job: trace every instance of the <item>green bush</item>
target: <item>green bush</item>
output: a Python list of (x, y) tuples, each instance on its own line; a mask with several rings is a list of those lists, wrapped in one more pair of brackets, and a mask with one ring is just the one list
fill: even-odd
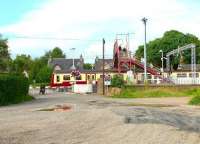
[(0, 105), (6, 105), (10, 104), (17, 103), (24, 101), (28, 100), (27, 99), (28, 92), (29, 88), (29, 84), (28, 79), (21, 75), (11, 74), (0, 74)]
[(123, 77), (122, 75), (114, 75), (111, 81), (111, 85), (114, 87), (116, 87), (120, 88), (124, 86), (124, 82)]
[(36, 82), (39, 83), (50, 83), (52, 72), (53, 71), (52, 68), (51, 68), (47, 66), (46, 66), (42, 68), (41, 68), (37, 75), (36, 76)]
[(189, 104), (194, 105), (200, 105), (200, 96), (198, 95), (196, 96), (195, 96), (190, 100)]
[(189, 104), (194, 105), (200, 105), (200, 89), (195, 89), (191, 90), (189, 94), (193, 96), (193, 97), (189, 102)]

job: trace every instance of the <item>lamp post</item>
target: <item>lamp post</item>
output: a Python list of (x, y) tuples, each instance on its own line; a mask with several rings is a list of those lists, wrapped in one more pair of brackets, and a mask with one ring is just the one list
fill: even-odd
[(160, 52), (162, 56), (161, 55), (162, 67), (161, 71), (163, 74), (164, 70), (164, 59), (163, 50), (158, 51)]
[[(76, 69), (75, 66), (74, 59), (74, 55), (73, 57), (73, 62), (72, 69), (75, 70)], [(75, 51), (76, 48), (72, 48), (69, 50)]]
[(142, 20), (144, 24), (145, 30), (144, 29), (145, 34), (144, 43), (144, 83), (147, 83), (147, 63), (146, 50), (146, 24), (148, 19), (144, 17)]

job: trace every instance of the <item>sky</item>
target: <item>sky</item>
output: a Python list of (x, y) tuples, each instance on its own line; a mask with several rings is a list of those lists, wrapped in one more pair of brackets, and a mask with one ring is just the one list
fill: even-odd
[[(93, 62), (96, 56), (102, 57), (102, 38), (105, 38), (106, 42), (105, 48), (106, 58), (112, 58), (113, 46), (117, 33), (132, 33), (130, 36), (130, 50), (134, 52), (138, 47), (144, 43), (144, 26), (141, 20), (144, 16), (148, 19), (147, 26), (147, 40), (149, 41), (162, 36), (165, 31), (174, 29), (186, 33), (190, 33), (200, 37), (200, 19), (199, 15), (200, 11), (200, 0), (0, 0), (0, 33), (6, 38), (8, 38), (10, 54), (14, 57), (20, 54), (28, 54), (35, 58), (43, 55), (45, 52), (50, 50), (57, 46), (63, 50), (68, 58), (78, 57), (82, 54), (84, 57), (86, 62)], [(76, 48), (75, 51), (71, 51), (70, 48)]]

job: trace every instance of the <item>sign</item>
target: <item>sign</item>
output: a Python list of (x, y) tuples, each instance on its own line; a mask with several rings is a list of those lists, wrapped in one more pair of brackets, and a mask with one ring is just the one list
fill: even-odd
[(111, 81), (105, 81), (105, 85), (107, 86), (111, 85)]
[(111, 85), (111, 76), (109, 75), (105, 75), (105, 80), (104, 84), (107, 86)]

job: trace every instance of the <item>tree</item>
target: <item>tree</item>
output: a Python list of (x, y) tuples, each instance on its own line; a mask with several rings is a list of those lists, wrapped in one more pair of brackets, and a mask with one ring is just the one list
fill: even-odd
[[(36, 82), (45, 82), (49, 81), (49, 74), (47, 69), (48, 65), (48, 62), (49, 58), (65, 58), (65, 55), (61, 49), (57, 47), (56, 47), (51, 51), (47, 51), (44, 55), (39, 58), (34, 59), (33, 64), (32, 63), (30, 75), (31, 82), (33, 82), (33, 80), (36, 80)], [(47, 73), (46, 76), (47, 74), (47, 79), (45, 79), (45, 69)], [(51, 69), (50, 67), (49, 69)]]
[(51, 78), (52, 70), (50, 67), (46, 66), (42, 68), (41, 68), (37, 74), (36, 77), (36, 82), (39, 83), (49, 83)]
[(53, 58), (65, 58), (66, 57), (64, 53), (59, 47), (55, 47), (52, 51), (49, 51), (45, 53), (45, 57), (50, 58), (50, 57)]
[(37, 58), (34, 59), (31, 67), (30, 76), (30, 80), (32, 83), (34, 79), (35, 81), (38, 74), (43, 67), (47, 67), (47, 63), (48, 59), (47, 60), (45, 56), (41, 56), (43, 57)]
[(8, 66), (10, 59), (10, 55), (8, 51), (8, 44), (7, 39), (3, 39), (1, 35), (0, 36), (0, 71), (7, 71), (8, 70)]
[(21, 72), (27, 71), (29, 73), (31, 69), (33, 62), (30, 55), (27, 55), (23, 54), (21, 55), (17, 55), (15, 59), (13, 60), (12, 65), (12, 71), (14, 71), (18, 73), (23, 73)]
[[(149, 42), (147, 45), (147, 61), (157, 66), (161, 66), (161, 53), (158, 51), (163, 50), (164, 54), (165, 54), (171, 51), (187, 44), (193, 43), (196, 44), (197, 47), (196, 52), (198, 54), (200, 51), (200, 40), (195, 36), (191, 34), (184, 34), (180, 32), (175, 30), (171, 30), (164, 33), (163, 37), (159, 38)], [(189, 50), (183, 52), (182, 55), (184, 59), (183, 61), (186, 65), (187, 64), (191, 63), (191, 51)], [(178, 68), (177, 67), (180, 62), (180, 54), (173, 57), (171, 57), (171, 61), (174, 68)], [(144, 47), (145, 46), (141, 45), (136, 52), (136, 57), (139, 58), (143, 57), (143, 53)], [(198, 55), (197, 55), (198, 63), (200, 63), (200, 56)], [(166, 63), (165, 61), (164, 64)]]
[(84, 69), (88, 70), (92, 70), (93, 67), (92, 64), (88, 63), (85, 63), (83, 66)]

